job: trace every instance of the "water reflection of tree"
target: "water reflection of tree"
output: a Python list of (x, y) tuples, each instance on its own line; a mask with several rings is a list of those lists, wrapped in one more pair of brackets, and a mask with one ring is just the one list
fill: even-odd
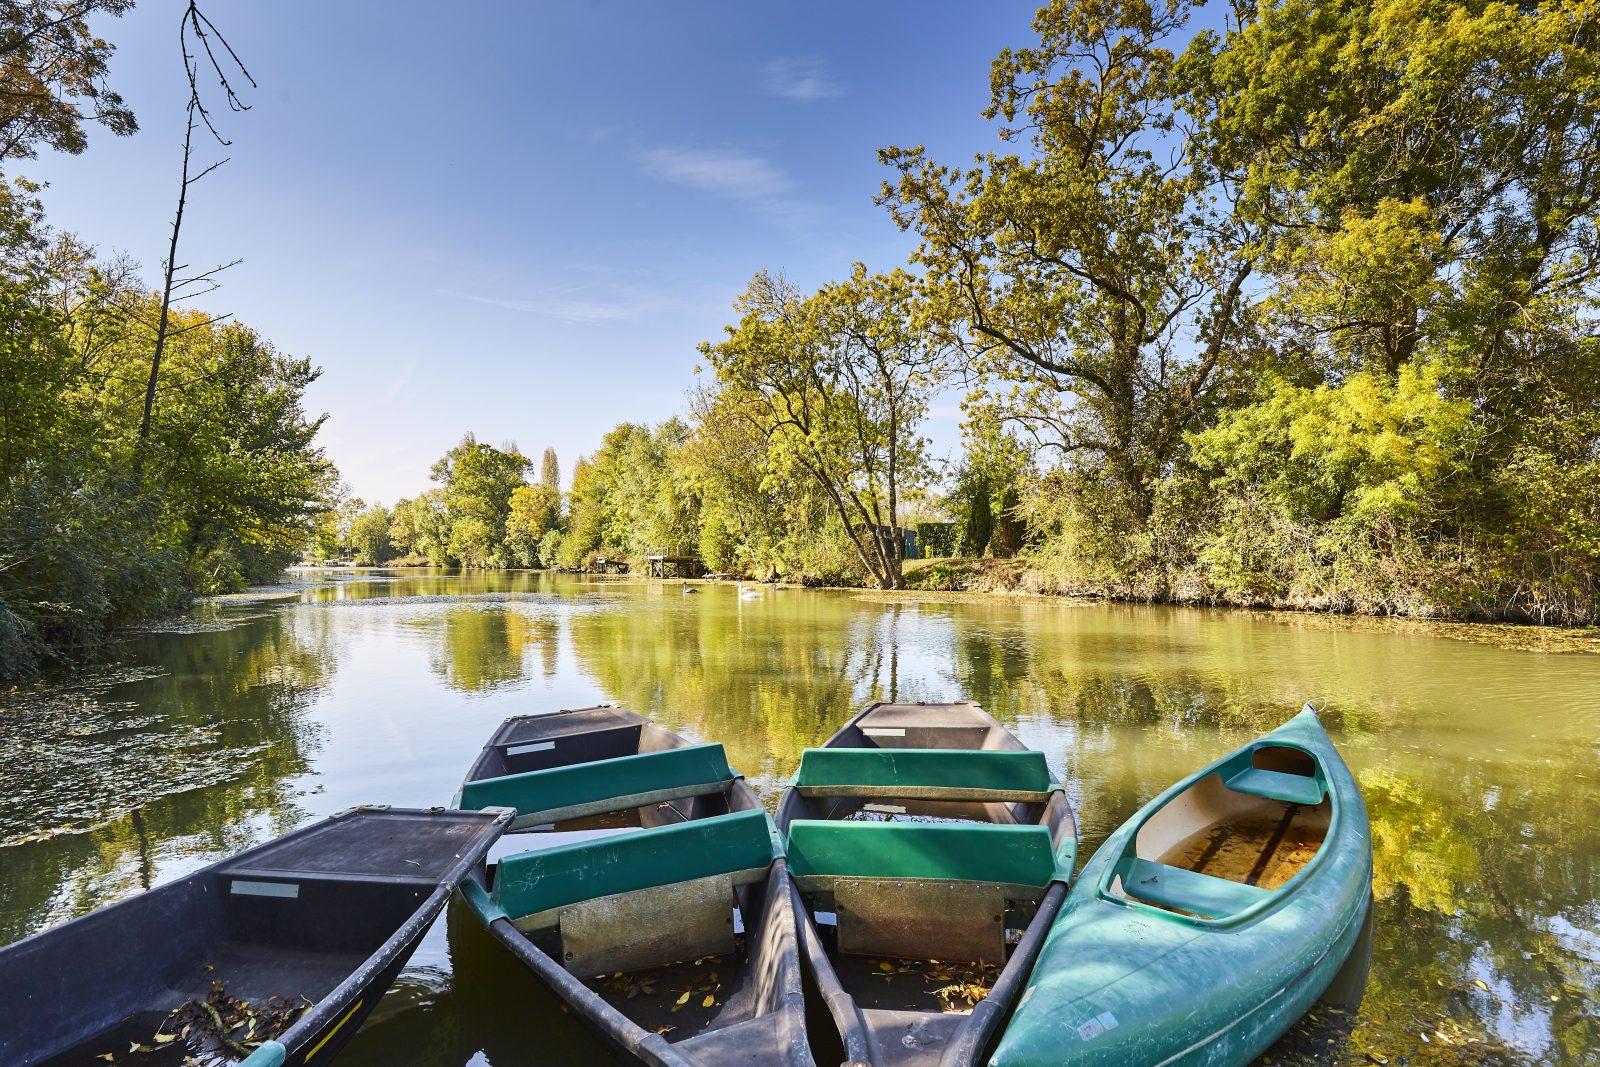
[(1600, 1023), (1591, 1006), (1600, 998), (1600, 869), (1600, 797), (1591, 785), (1577, 789), (1549, 760), (1426, 752), (1397, 740), (1415, 737), (1417, 700), (1394, 696), (1402, 681), (1415, 686), (1417, 643), (1356, 637), (1340, 650), (1337, 632), (1278, 630), (1223, 613), (1098, 608), (1080, 624), (1070, 609), (977, 604), (953, 620), (953, 670), (962, 688), (1011, 725), (1043, 721), (1068, 778), (1091, 849), (1159, 789), (1247, 739), (1278, 725), (1308, 697), (1333, 698), (1324, 719), (1358, 770), (1373, 829), (1377, 907), (1374, 975), (1352, 1039), (1320, 1054), (1316, 1062), (1371, 1063), (1409, 1056), (1412, 1063), (1582, 1063), (1600, 1044)]
[(1479, 1023), (1468, 1030), (1514, 1062), (1581, 1063), (1600, 1045), (1600, 1021), (1592, 1007), (1600, 990), (1600, 941), (1595, 938), (1600, 881), (1592, 858), (1600, 853), (1600, 805), (1592, 791), (1571, 791), (1562, 776), (1535, 762), (1504, 761), (1429, 768), (1411, 776), (1384, 767), (1360, 775), (1373, 827), (1376, 890), (1380, 903), (1379, 949), (1414, 965), (1388, 968), (1373, 982), (1378, 1002), (1367, 1010), (1388, 1019), (1407, 1018), (1417, 1004), (1436, 1002), (1452, 1018)]
[(6, 786), (0, 806), (0, 832), (10, 839), (52, 834), (0, 849), (6, 876), (0, 880), (0, 941), (7, 941), (145, 888), (168, 865), (187, 867), (285, 831), (303, 819), (287, 781), (305, 773), (317, 739), (304, 711), (332, 676), (336, 657), (328, 620), (315, 613), (277, 612), (237, 626), (196, 633), (146, 635), (128, 643), (123, 662), (140, 664), (138, 671), (111, 670), (102, 686), (63, 685), (34, 692), (0, 710), (0, 779)]
[(711, 590), (697, 602), (684, 603), (682, 597), (654, 596), (613, 609), (572, 615), (571, 638), (580, 667), (614, 700), (680, 729), (724, 743), (735, 766), (753, 778), (787, 776), (805, 747), (821, 743), (862, 701), (887, 695), (894, 664), (887, 639), (891, 633), (877, 607), (863, 605), (848, 597), (772, 592), (753, 606), (736, 601), (725, 590)]
[[(554, 617), (513, 605), (489, 604), (469, 604), (447, 609), (443, 614), (440, 644), (430, 656), (430, 668), (450, 687), (470, 694), (519, 685), (528, 669), (528, 653), (537, 652), (544, 677), (554, 676), (560, 627)], [(440, 625), (435, 619), (429, 619), (429, 627)]]

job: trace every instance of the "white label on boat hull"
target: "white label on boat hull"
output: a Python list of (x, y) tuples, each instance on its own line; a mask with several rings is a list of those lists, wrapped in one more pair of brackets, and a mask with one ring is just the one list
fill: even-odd
[(299, 886), (294, 883), (287, 883), (235, 880), (231, 884), (230, 890), (231, 894), (253, 896), (297, 899)]
[(557, 744), (553, 741), (547, 741), (508, 746), (505, 750), (506, 756), (516, 756), (535, 752), (553, 750)]
[(905, 728), (864, 727), (861, 732), (866, 736), (873, 737), (905, 737)]

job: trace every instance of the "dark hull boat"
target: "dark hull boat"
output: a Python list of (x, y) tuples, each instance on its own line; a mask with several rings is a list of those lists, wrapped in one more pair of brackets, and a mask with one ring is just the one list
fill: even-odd
[(1041, 953), (1034, 974), (991, 1062), (997, 1067), (1242, 1067), (1266, 1050), (1345, 974), (1355, 972), (1363, 983), (1370, 938), (1372, 854), (1367, 812), (1354, 779), (1309, 707), (1287, 724), (1197, 772), (1158, 796), (1108, 839), (1084, 869)]
[(591, 1032), (631, 1060), (663, 1067), (787, 1064), (810, 1067), (795, 921), (780, 839), (752, 789), (728, 766), (721, 744), (695, 744), (623, 708), (598, 707), (508, 719), (485, 746), (457, 797), (458, 807), (511, 806), (525, 851), (480, 866), (461, 886), (463, 895), (492, 935), (566, 1003)]
[(802, 952), (837, 1032), (839, 1048), (824, 1053), (823, 1027), (813, 1026), (815, 1058), (878, 1066), (980, 1064), (1019, 992), (1065, 895), (1078, 845), (1075, 820), (1061, 787), (1051, 780), (1043, 754), (1028, 749), (974, 703), (869, 706), (819, 749), (807, 750), (778, 807), (777, 824), (786, 837), (789, 869), (797, 890)]
[[(510, 813), (357, 807), (0, 950), (0, 989), (7, 991), (0, 1019), (0, 1062), (10, 1067), (125, 1064), (178, 1065), (192, 1054), (199, 1063), (272, 1067), (326, 1064), (345, 1046), (399, 972), (462, 876), (478, 864), (509, 823)], [(237, 1030), (208, 1026), (207, 1002), (224, 1025), (239, 1017)], [(288, 1025), (276, 1036), (261, 1032), (270, 1018)], [(129, 1053), (136, 1044), (153, 1051)]]

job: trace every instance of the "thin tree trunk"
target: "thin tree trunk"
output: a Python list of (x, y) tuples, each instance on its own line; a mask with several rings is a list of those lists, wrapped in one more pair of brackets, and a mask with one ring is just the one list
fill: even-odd
[(190, 184), (189, 171), (190, 166), (195, 103), (192, 97), (188, 109), (182, 157), (180, 191), (172, 227), (163, 279), (162, 299), (150, 370), (145, 392), (143, 411), (138, 436), (139, 449), (137, 462), (142, 462), (150, 429), (165, 344), (169, 326), (177, 253), (188, 188)]

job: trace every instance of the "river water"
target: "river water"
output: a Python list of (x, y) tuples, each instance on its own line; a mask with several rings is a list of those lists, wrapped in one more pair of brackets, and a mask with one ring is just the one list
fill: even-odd
[[(699, 740), (717, 740), (771, 805), (805, 746), (818, 744), (866, 700), (975, 699), (1047, 758), (1070, 792), (1089, 852), (1157, 791), (1314, 701), (1361, 783), (1371, 814), (1376, 856), (1376, 919), (1371, 983), (1354, 1018), (1321, 1009), (1262, 1059), (1275, 1064), (1597, 1064), (1600, 1053), (1600, 655), (1521, 651), (1404, 628), (1397, 632), (1321, 618), (1035, 600), (898, 598), (879, 594), (770, 589), (754, 600), (719, 585), (686, 596), (676, 583), (583, 580), (559, 575), (313, 572), (288, 600), (209, 606), (193, 623), (132, 636), (106, 665), (0, 696), (0, 944), (41, 930), (353, 804), (443, 805), (492, 727), (506, 716), (607, 702), (624, 704)], [(533, 1065), (606, 1062), (576, 1025), (454, 905), (340, 1060), (343, 1065)]]

